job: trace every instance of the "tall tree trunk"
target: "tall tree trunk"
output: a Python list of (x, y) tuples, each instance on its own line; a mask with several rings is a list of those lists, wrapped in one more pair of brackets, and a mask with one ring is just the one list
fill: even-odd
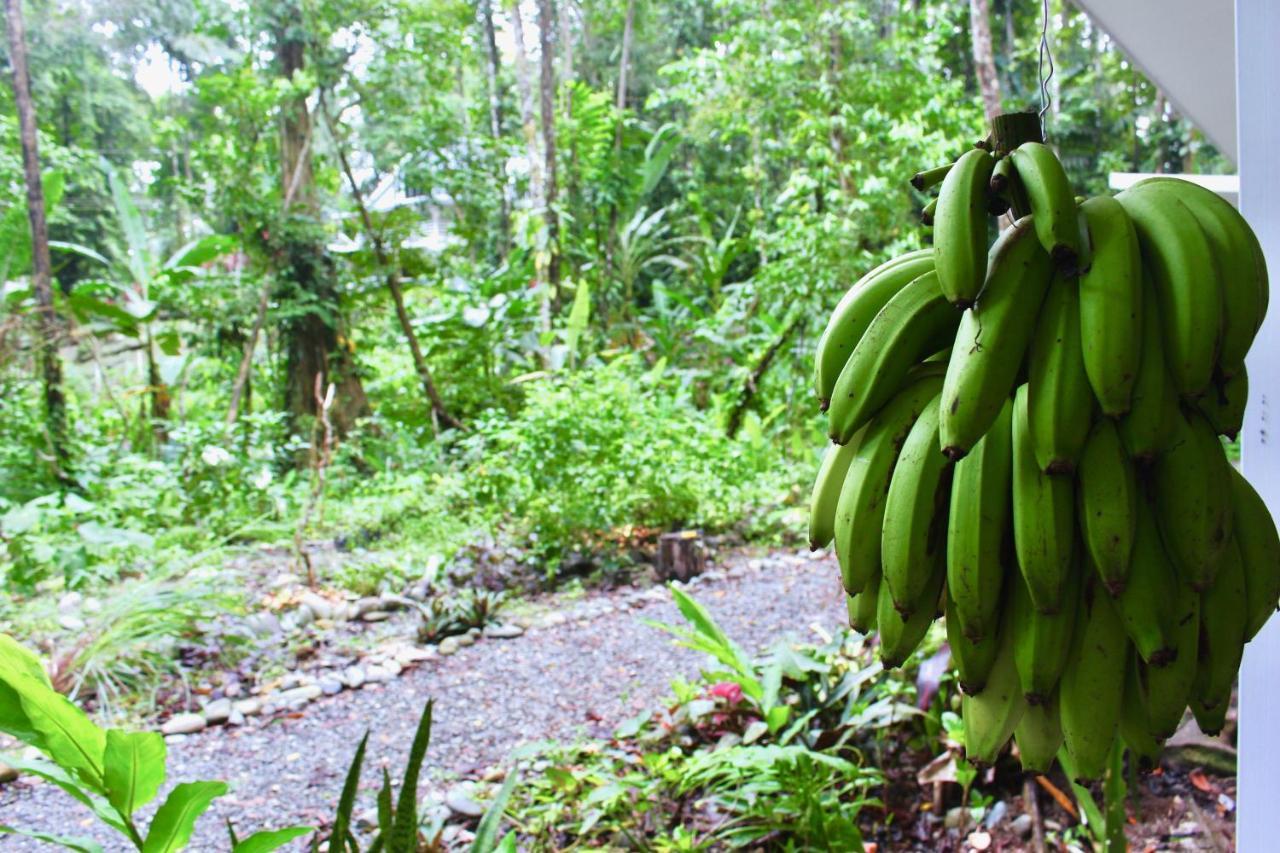
[(486, 54), (486, 73), (489, 107), (489, 128), (494, 148), (493, 152), (496, 184), (499, 195), (499, 235), (498, 246), (500, 260), (505, 261), (510, 249), (510, 211), (505, 166), (502, 154), (502, 119), (500, 77), (500, 58), (497, 47), (491, 0), (480, 0), (480, 15)]
[[(615, 159), (620, 159), (622, 148), (624, 124), (623, 113), (626, 107), (629, 68), (634, 26), (635, 0), (627, 0), (619, 62), (619, 66), (615, 99), (615, 108), (618, 114), (614, 143)], [(609, 209), (608, 231), (606, 243), (605, 264), (607, 274), (612, 278), (614, 274), (614, 260), (618, 220), (618, 210), (616, 202), (611, 202)], [(629, 316), (631, 306), (623, 304), (624, 316)]]
[(988, 0), (970, 0), (970, 30), (974, 63), (988, 124), (1001, 112), (1001, 101), (1000, 86), (995, 63), (991, 36), (989, 4)]
[(19, 123), (32, 248), (32, 284), (37, 306), (39, 339), (37, 359), (42, 381), (45, 421), (50, 459), (56, 478), (68, 482), (70, 457), (66, 424), (66, 408), (62, 382), (62, 367), (58, 350), (59, 327), (53, 303), (51, 264), (45, 206), (39, 160), (37, 128), (31, 90), (21, 0), (4, 0), (10, 58), (13, 71), (13, 87)]
[[(347, 180), (366, 235), (372, 244), (376, 260), (384, 272), (386, 286), (391, 296), (399, 324), (408, 344), (415, 368), (432, 412), (433, 424), (442, 424), (454, 428), (463, 428), (462, 424), (448, 410), (438, 392), (405, 306), (398, 264), (389, 256), (384, 235), (375, 225), (365, 203), (363, 193), (353, 173), (342, 142), (338, 137), (332, 117), (325, 111), (324, 115), (337, 153), (342, 171)], [(326, 109), (322, 98), (321, 109)]]
[[(319, 415), (314, 391), (318, 375), (322, 385), (334, 384), (336, 395), (330, 415), (340, 434), (349, 431), (357, 419), (370, 411), (356, 367), (354, 352), (349, 341), (340, 335), (341, 309), (332, 260), (327, 252), (319, 225), (311, 151), (312, 127), (305, 94), (296, 95), (282, 106), (281, 141), (282, 180), (285, 199), (282, 234), (271, 238), (280, 286), (279, 299), (293, 307), (282, 328), (286, 361), (286, 408), (293, 417)], [(305, 36), (298, 29), (299, 14), (285, 16), (286, 23), (276, 33), (276, 55), (282, 77), (289, 81), (305, 68)]]
[(547, 278), (551, 291), (552, 312), (558, 311), (560, 302), (560, 270), (559, 217), (556, 209), (558, 188), (557, 183), (555, 82), (555, 15), (552, 0), (538, 0), (540, 50), (540, 111), (545, 169), (545, 214), (548, 247)]
[[(508, 10), (512, 22), (515, 51), (517, 87), (520, 103), (522, 126), (530, 175), (530, 208), (540, 215), (546, 210), (546, 200), (543, 169), (544, 165), (539, 150), (537, 125), (534, 115), (532, 73), (525, 44), (524, 27), (518, 0), (511, 0)], [(539, 329), (546, 333), (551, 329), (550, 290), (545, 262), (539, 259), (535, 261), (535, 288), (541, 295), (539, 306)]]

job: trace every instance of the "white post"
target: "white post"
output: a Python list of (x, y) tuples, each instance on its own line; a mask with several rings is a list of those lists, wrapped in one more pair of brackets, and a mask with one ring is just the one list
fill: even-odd
[[(1236, 0), (1236, 70), (1240, 191), (1240, 207), (1262, 242), (1273, 282), (1280, 282), (1280, 114), (1275, 88), (1280, 78), (1280, 54), (1275, 45), (1280, 36), (1280, 4), (1273, 0)], [(1280, 849), (1280, 723), (1274, 715), (1280, 706), (1280, 618), (1274, 618), (1246, 648), (1239, 684), (1237, 851), (1256, 853)], [(1242, 437), (1244, 471), (1266, 501), (1273, 515), (1280, 519), (1280, 308), (1272, 306), (1247, 361), (1251, 391)]]

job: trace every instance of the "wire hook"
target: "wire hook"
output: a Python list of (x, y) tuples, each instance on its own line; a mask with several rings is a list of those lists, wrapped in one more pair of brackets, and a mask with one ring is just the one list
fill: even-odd
[[(1050, 107), (1050, 99), (1048, 85), (1053, 78), (1055, 69), (1053, 59), (1048, 40), (1049, 18), (1049, 0), (1043, 0), (1042, 6), (1043, 10), (1041, 39), (1039, 44), (1038, 69), (1041, 108), (1038, 115), (1041, 125), (1041, 135), (1045, 136), (1045, 116)], [(1048, 76), (1044, 72), (1044, 66), (1047, 58), (1049, 69)]]

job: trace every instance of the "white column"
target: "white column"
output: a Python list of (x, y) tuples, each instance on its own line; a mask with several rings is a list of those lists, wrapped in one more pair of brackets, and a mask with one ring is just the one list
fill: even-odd
[[(1240, 208), (1262, 241), (1273, 285), (1280, 284), (1280, 103), (1274, 90), (1280, 81), (1280, 4), (1273, 0), (1236, 0), (1236, 65), (1240, 191)], [(1280, 617), (1273, 618), (1246, 648), (1240, 676), (1237, 847), (1239, 853), (1258, 853), (1280, 850), (1280, 670)], [(1274, 517), (1280, 518), (1280, 306), (1273, 303), (1248, 360), (1251, 393), (1242, 436), (1244, 472), (1265, 499)]]

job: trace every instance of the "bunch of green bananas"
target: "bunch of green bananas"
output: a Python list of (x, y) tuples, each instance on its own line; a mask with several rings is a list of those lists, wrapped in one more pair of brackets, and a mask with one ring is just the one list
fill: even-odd
[[(1280, 536), (1258, 492), (1229, 464), (1220, 436), (1239, 432), (1247, 393), (1244, 359), (1267, 308), (1267, 273), (1257, 238), (1233, 207), (1208, 190), (1176, 179), (1149, 179), (1113, 197), (1075, 198), (1060, 161), (1046, 145), (1030, 141), (998, 158), (978, 147), (918, 182), (941, 181), (938, 198), (926, 209), (934, 244), (873, 269), (840, 300), (816, 349), (815, 381), (831, 437), (811, 498), (810, 544), (815, 550), (834, 542), (853, 628), (877, 631), (884, 664), (897, 667), (914, 651), (940, 612), (962, 689), (966, 748), (973, 761), (992, 762), (1012, 738), (1027, 769), (1045, 770), (1064, 745), (1081, 780), (1101, 775), (1117, 736), (1140, 758), (1153, 761), (1189, 707), (1206, 733), (1221, 730), (1245, 643), (1257, 633), (1280, 601)], [(991, 215), (1011, 207), (1016, 217), (988, 248)]]

